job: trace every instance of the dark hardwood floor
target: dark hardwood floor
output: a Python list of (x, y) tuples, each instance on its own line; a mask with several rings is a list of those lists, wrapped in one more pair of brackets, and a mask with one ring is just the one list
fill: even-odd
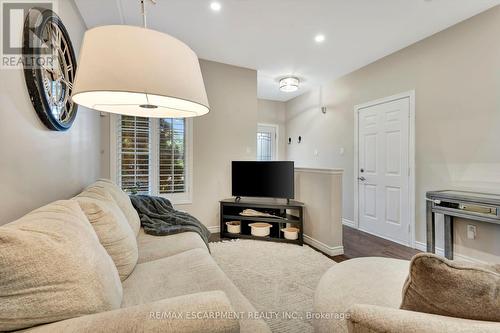
[[(401, 245), (367, 233), (345, 226), (343, 226), (343, 232), (344, 254), (337, 256), (327, 256), (337, 262), (345, 261), (346, 260), (361, 257), (375, 256), (409, 260), (420, 251)], [(221, 240), (219, 233), (213, 233), (210, 238), (210, 242), (216, 242)]]
[(336, 256), (332, 258), (334, 260), (338, 262), (354, 258), (371, 256), (384, 257), (408, 260), (421, 251), (413, 249), (385, 239), (372, 235), (343, 225), (343, 233), (344, 255)]

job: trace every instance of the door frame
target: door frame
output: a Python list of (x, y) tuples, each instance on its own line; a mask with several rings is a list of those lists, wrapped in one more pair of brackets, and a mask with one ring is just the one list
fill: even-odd
[(259, 132), (259, 128), (260, 126), (265, 127), (270, 127), (274, 128), (275, 132), (275, 137), (274, 142), (273, 153), (275, 154), (274, 159), (271, 160), (274, 161), (279, 161), (279, 126), (278, 124), (266, 123), (257, 123), (257, 133)]
[[(415, 208), (416, 204), (415, 189), (415, 106), (415, 89), (409, 91), (354, 106), (354, 222), (354, 228), (362, 230), (359, 226), (359, 190), (358, 186), (359, 154), (359, 114), (360, 110), (370, 107), (406, 98), (409, 98), (409, 149), (408, 153), (409, 159), (408, 164), (409, 168), (408, 172), (409, 184), (409, 216), (410, 238), (410, 244), (402, 244), (410, 247), (415, 248)], [(395, 242), (402, 243), (392, 239), (379, 235), (375, 235)]]

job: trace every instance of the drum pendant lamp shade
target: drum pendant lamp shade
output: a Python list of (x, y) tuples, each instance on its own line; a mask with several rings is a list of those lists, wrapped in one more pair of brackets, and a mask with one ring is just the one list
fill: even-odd
[(74, 103), (99, 111), (134, 116), (160, 118), (183, 118), (200, 116), (209, 112), (209, 105), (198, 59), (196, 55), (186, 44), (164, 33), (141, 27), (121, 25), (111, 25), (90, 29), (85, 33), (76, 75), (72, 97)]

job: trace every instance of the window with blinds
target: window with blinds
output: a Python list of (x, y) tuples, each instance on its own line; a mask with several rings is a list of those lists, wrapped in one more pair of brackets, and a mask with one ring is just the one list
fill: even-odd
[(142, 194), (151, 192), (151, 185), (150, 173), (151, 159), (150, 119), (128, 116), (121, 116), (119, 119), (118, 143), (119, 141), (118, 159), (119, 173), (118, 171), (119, 181), (122, 189), (128, 192)]
[(130, 193), (157, 195), (164, 195), (186, 193), (188, 189), (187, 183), (186, 136), (186, 119), (153, 119), (128, 116), (118, 116), (116, 132), (117, 132), (117, 180), (122, 189)]
[(185, 193), (185, 119), (170, 119), (160, 119), (159, 163), (159, 193)]

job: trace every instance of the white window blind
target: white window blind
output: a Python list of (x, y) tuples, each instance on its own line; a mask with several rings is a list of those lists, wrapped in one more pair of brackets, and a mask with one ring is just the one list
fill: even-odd
[[(187, 174), (188, 170), (187, 165), (187, 152), (186, 119), (153, 119), (128, 116), (117, 116), (116, 137), (117, 168), (116, 173), (117, 181), (123, 190), (132, 193), (173, 196), (188, 193)], [(184, 197), (178, 198), (182, 200), (188, 200)]]
[(118, 170), (119, 182), (122, 189), (128, 192), (151, 193), (151, 176), (150, 178), (151, 159), (150, 152), (151, 148), (150, 127), (150, 119), (128, 116), (119, 117), (118, 146), (118, 160), (119, 172)]
[(180, 193), (185, 192), (185, 120), (183, 119), (160, 119), (159, 165), (159, 193)]

